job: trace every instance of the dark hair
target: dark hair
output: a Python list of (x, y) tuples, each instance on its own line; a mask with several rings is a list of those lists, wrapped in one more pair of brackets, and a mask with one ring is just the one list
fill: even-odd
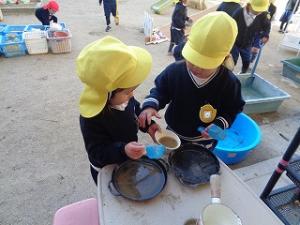
[(109, 102), (111, 98), (112, 99), (115, 95), (115, 94), (124, 90), (126, 89), (124, 88), (119, 88), (115, 89), (114, 91), (112, 91), (110, 96), (108, 95), (106, 103), (104, 109), (103, 108), (104, 113), (109, 112), (110, 112)]

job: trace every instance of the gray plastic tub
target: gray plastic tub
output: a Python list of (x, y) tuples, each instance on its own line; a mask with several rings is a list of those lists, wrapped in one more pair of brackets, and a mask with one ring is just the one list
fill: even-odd
[(254, 72), (254, 79), (252, 83), (251, 81), (249, 86), (246, 86), (250, 83), (246, 81), (249, 80), (250, 74), (241, 74), (237, 76), (241, 83), (242, 87), (242, 95), (246, 103), (245, 107), (243, 112), (248, 113), (261, 113), (277, 111), (282, 102), (286, 99), (290, 98), (290, 95), (276, 86), (261, 77)]
[(285, 60), (282, 61), (283, 65), (283, 68), (282, 75), (296, 82), (300, 83), (300, 57), (295, 57), (297, 58), (293, 58)]

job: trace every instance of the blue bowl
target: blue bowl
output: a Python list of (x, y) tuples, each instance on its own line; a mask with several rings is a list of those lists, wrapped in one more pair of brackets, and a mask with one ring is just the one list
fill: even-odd
[(226, 139), (218, 141), (216, 148), (214, 149), (214, 153), (222, 160), (227, 164), (234, 164), (239, 162), (245, 159), (249, 152), (258, 145), (261, 140), (261, 132), (259, 127), (254, 120), (253, 121), (250, 117), (243, 113), (239, 113), (234, 122), (230, 128), (226, 130)]

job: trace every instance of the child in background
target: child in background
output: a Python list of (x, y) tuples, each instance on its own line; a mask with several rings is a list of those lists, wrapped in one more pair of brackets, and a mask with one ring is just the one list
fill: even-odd
[[(224, 12), (214, 12), (206, 15), (199, 19), (192, 27), (188, 40), (183, 49), (182, 54), (185, 60), (174, 62), (159, 74), (155, 80), (155, 87), (151, 89), (149, 94), (144, 101), (142, 107), (143, 111), (139, 117), (139, 121), (142, 127), (149, 125), (153, 116), (159, 118), (158, 111), (168, 105), (165, 115), (165, 119), (169, 129), (175, 132), (180, 138), (182, 143), (195, 142), (210, 149), (214, 148), (216, 141), (209, 137), (207, 130), (213, 123), (223, 129), (230, 127), (238, 113), (241, 112), (245, 103), (242, 98), (241, 93), (241, 85), (238, 79), (229, 69), (224, 66), (229, 55), (237, 35), (237, 27), (236, 23), (229, 15)], [(196, 130), (200, 127), (206, 127), (206, 130), (200, 133)]]
[[(133, 46), (127, 46), (119, 40), (113, 37), (107, 36), (86, 46), (81, 52), (77, 58), (77, 72), (80, 79), (85, 86), (80, 98), (80, 125), (86, 149), (90, 163), (90, 168), (93, 179), (97, 184), (97, 176), (99, 169), (109, 164), (121, 163), (129, 158), (134, 159), (138, 159), (145, 154), (145, 146), (137, 142), (138, 123), (137, 118), (140, 112), (140, 107), (139, 102), (134, 99), (133, 92), (139, 84), (145, 80), (151, 70), (152, 58), (150, 54), (145, 50), (141, 48)], [(157, 130), (155, 122), (142, 131), (148, 131), (150, 135), (154, 138), (153, 129)]]
[(239, 9), (242, 8), (240, 4), (240, 0), (223, 0), (223, 1), (218, 7), (216, 11), (223, 11), (225, 12), (232, 17), (235, 12)]
[[(117, 7), (117, 0), (103, 0), (104, 14), (105, 14), (106, 22), (106, 26), (107, 24), (105, 31), (107, 32), (111, 30), (111, 29), (110, 23), (111, 25), (110, 16), (111, 13), (114, 17), (115, 23), (117, 25), (119, 25), (119, 17)], [(99, 3), (101, 7), (102, 1), (102, 0), (99, 0)]]
[(38, 8), (35, 10), (35, 14), (38, 19), (42, 24), (43, 25), (50, 25), (50, 21), (52, 21), (55, 23), (57, 23), (58, 20), (56, 16), (53, 15), (59, 10), (59, 6), (57, 2), (53, 0), (50, 1), (42, 7)]
[[(251, 57), (250, 61), (252, 64), (255, 60), (257, 56), (257, 55), (261, 48), (268, 39), (269, 35), (269, 33), (260, 32), (260, 33), (255, 34), (255, 36), (252, 48), (251, 49)], [(269, 26), (269, 25), (271, 22), (276, 11), (276, 6), (273, 4), (274, 0), (270, 0), (270, 4), (268, 9), (268, 13), (266, 12), (262, 13), (265, 15), (265, 26)]]
[(261, 39), (264, 44), (268, 41), (271, 26), (269, 20), (266, 20), (267, 11), (269, 6), (269, 0), (250, 0), (246, 6), (236, 11), (233, 16), (238, 26), (238, 35), (236, 39), (235, 43), (231, 51), (232, 56), (235, 64), (236, 64), (240, 54), (242, 61), (242, 66), (241, 73), (245, 73), (248, 72), (249, 67), (251, 59), (251, 50), (254, 40), (256, 34), (262, 34), (266, 35)]
[(170, 29), (171, 38), (169, 47), (168, 52), (169, 56), (170, 55), (172, 54), (172, 50), (175, 44), (176, 45), (177, 45), (183, 41), (184, 41), (185, 35), (184, 31), (186, 26), (186, 22), (189, 21), (191, 24), (192, 20), (187, 16), (187, 12), (186, 5), (188, 0), (180, 0), (177, 2), (172, 15), (172, 21)]
[(295, 13), (298, 9), (300, 0), (296, 6), (297, 0), (289, 0), (286, 5), (285, 11), (284, 12), (280, 19), (281, 23), (279, 31), (281, 33), (285, 33), (288, 31), (286, 30), (289, 22), (292, 16), (294, 10)]

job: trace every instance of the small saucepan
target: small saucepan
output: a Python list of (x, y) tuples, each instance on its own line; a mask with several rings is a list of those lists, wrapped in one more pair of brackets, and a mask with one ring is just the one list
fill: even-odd
[(108, 186), (111, 193), (116, 196), (121, 196), (128, 199), (135, 201), (143, 201), (151, 199), (158, 195), (164, 188), (166, 184), (167, 180), (167, 176), (168, 166), (166, 162), (161, 159), (158, 160), (145, 158), (142, 158), (138, 160), (128, 160), (124, 162), (118, 166), (114, 169), (112, 174), (112, 178)]
[(200, 145), (188, 143), (188, 144), (181, 145), (181, 147), (175, 150), (170, 153), (168, 158), (170, 166), (174, 172), (178, 180), (183, 184), (192, 187), (196, 187), (202, 184), (209, 183), (210, 176), (219, 172), (220, 167), (219, 162), (215, 155), (211, 151), (204, 147)]

